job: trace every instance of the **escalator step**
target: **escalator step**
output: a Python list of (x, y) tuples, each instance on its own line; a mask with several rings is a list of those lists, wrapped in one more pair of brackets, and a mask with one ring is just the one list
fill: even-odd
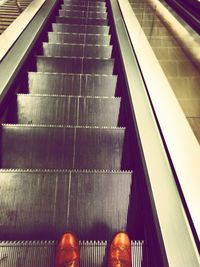
[[(56, 243), (55, 241), (14, 241), (0, 242), (0, 254), (3, 255), (1, 262), (1, 267), (15, 267), (19, 266), (40, 267), (54, 267)], [(80, 257), (81, 261), (80, 263), (81, 267), (89, 267), (93, 266), (98, 267), (106, 267), (106, 251), (109, 244), (107, 241), (79, 241), (80, 249)], [(143, 250), (143, 246), (144, 246), (142, 241), (132, 241), (131, 245), (132, 267), (142, 267)]]
[(43, 43), (43, 54), (46, 56), (61, 56), (80, 57), (85, 57), (104, 58), (111, 58), (112, 48), (112, 46), (108, 46), (92, 45), (70, 44), (59, 44)]
[(73, 3), (73, 6), (69, 4), (65, 4), (61, 5), (62, 10), (81, 11), (89, 11), (102, 12), (106, 12), (107, 8), (103, 6), (82, 6), (77, 3), (75, 6)]
[(106, 5), (105, 1), (92, 1), (76, 0), (64, 0), (63, 3), (65, 4), (72, 5), (72, 7), (75, 3), (75, 5), (77, 4), (83, 6), (100, 6), (105, 7)]
[(72, 75), (68, 74), (43, 73), (35, 72), (29, 72), (29, 93), (50, 94), (72, 95), (87, 96), (114, 96), (115, 94), (117, 80), (117, 76), (107, 75), (80, 75), (76, 74)]
[(71, 33), (63, 33), (49, 32), (48, 35), (48, 39), (50, 43), (60, 43), (87, 44), (92, 44), (97, 45), (95, 44), (104, 45), (109, 45), (110, 43), (111, 36), (110, 35), (98, 34), (89, 34)]
[(41, 95), (19, 94), (21, 95), (17, 95), (17, 123), (22, 124), (45, 124), (58, 125), (93, 126), (117, 126), (118, 124), (120, 104), (120, 98), (103, 97), (76, 97)]
[(114, 169), (118, 170), (122, 169), (124, 170), (129, 169), (124, 158), (124, 154), (126, 147), (124, 146), (125, 132), (125, 128), (97, 127), (82, 127), (62, 126), (28, 125), (7, 125), (3, 124), (1, 128), (1, 147), (2, 155), (1, 162), (2, 168), (23, 168), (76, 169), (105, 169), (110, 170)]
[(63, 10), (59, 10), (59, 15), (63, 17), (65, 16), (68, 17), (77, 17), (81, 18), (80, 17), (88, 18), (92, 19), (90, 18), (103, 19), (107, 19), (107, 13), (105, 12), (96, 12), (92, 11), (94, 12), (88, 11), (73, 11)]
[(74, 24), (75, 26), (75, 24), (86, 25), (108, 25), (108, 23), (107, 19), (97, 19), (81, 18), (64, 17), (58, 16), (60, 17), (56, 17), (56, 23), (70, 24)]
[(2, 240), (33, 240), (58, 239), (63, 232), (67, 231), (71, 231), (75, 233), (79, 239), (89, 239), (93, 240), (101, 238), (104, 240), (109, 239), (120, 229), (122, 231), (126, 229), (127, 225), (127, 218), (129, 210), (129, 197), (131, 189), (132, 172), (81, 171), (53, 170), (0, 170), (0, 194), (5, 197), (0, 199), (1, 213), (1, 222), (0, 235)]
[(108, 34), (109, 32), (109, 26), (85, 25), (79, 25), (55, 23), (52, 24), (53, 30), (55, 32), (61, 32), (76, 33), (80, 33), (97, 34)]
[(113, 74), (114, 63), (114, 59), (106, 59), (90, 58), (68, 57), (53, 57), (37, 56), (37, 71), (42, 72), (66, 73), (72, 73), (93, 74), (105, 74), (109, 75)]

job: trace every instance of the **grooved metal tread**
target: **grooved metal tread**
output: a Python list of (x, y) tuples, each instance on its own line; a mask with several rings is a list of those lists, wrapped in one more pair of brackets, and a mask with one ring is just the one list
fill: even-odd
[[(1, 241), (0, 244), (0, 257), (1, 267), (18, 267), (19, 265), (25, 267), (54, 267), (56, 243), (55, 241), (19, 241), (11, 241), (7, 242)], [(108, 245), (108, 241), (80, 241), (79, 244), (80, 245), (81, 267), (106, 267), (106, 252)], [(143, 241), (131, 241), (131, 247), (132, 267), (142, 267), (143, 255), (143, 248), (144, 244)]]
[(108, 75), (86, 74), (68, 74), (62, 73), (32, 72), (28, 72), (29, 86), (29, 93), (50, 94), (74, 95), (87, 96), (114, 96), (116, 93), (117, 75)]
[[(34, 240), (57, 239), (65, 230), (75, 232), (80, 239), (111, 239), (114, 234), (119, 231), (126, 231), (132, 220), (132, 202), (131, 195), (133, 191), (133, 178), (132, 167), (130, 147), (127, 130), (120, 125), (121, 115), (120, 98), (116, 98), (117, 78), (114, 74), (114, 59), (111, 58), (112, 48), (110, 41), (106, 2), (102, 1), (64, 0), (64, 4), (59, 12), (59, 17), (55, 17), (56, 23), (52, 24), (53, 32), (48, 33), (48, 43), (43, 43), (43, 55), (36, 56), (36, 64), (37, 72), (28, 72), (29, 87), (26, 91), (32, 94), (17, 94), (15, 104), (11, 106), (16, 112), (12, 118), (12, 111), (9, 118), (14, 124), (2, 124), (0, 131), (1, 160), (0, 181), (0, 194), (5, 197), (0, 198), (1, 216), (0, 235), (2, 239), (13, 240)], [(55, 247), (55, 242), (27, 242), (0, 244), (0, 265), (5, 267), (20, 266), (52, 266)], [(83, 253), (81, 266), (105, 266), (105, 243), (100, 242), (94, 243), (81, 243)], [(132, 244), (134, 267), (141, 267), (142, 251), (142, 242)], [(2, 246), (7, 252), (13, 249), (10, 256), (2, 254)]]
[(106, 169), (110, 170), (115, 169), (120, 170), (132, 169), (129, 160), (124, 158), (125, 153), (130, 153), (129, 147), (126, 143), (127, 136), (125, 128), (105, 127), (89, 127), (53, 125), (52, 126), (46, 125), (7, 125), (3, 124), (1, 128), (1, 147), (2, 155), (1, 162), (2, 168), (30, 168), (83, 169)]
[(110, 42), (111, 36), (107, 34), (97, 34), (71, 33), (50, 32), (49, 32), (48, 35), (48, 39), (49, 43), (62, 43), (75, 44), (98, 45), (110, 45)]
[(70, 73), (81, 74), (79, 73), (86, 74), (109, 74), (109, 75), (113, 74), (114, 66), (114, 59), (96, 58), (85, 58), (77, 57), (57, 56), (37, 56), (37, 70), (40, 72), (45, 72)]
[(54, 32), (62, 32), (75, 33), (79, 33), (96, 34), (109, 34), (109, 30), (110, 28), (109, 26), (101, 25), (89, 25), (81, 24), (83, 25), (76, 24), (72, 24), (56, 23), (52, 23), (52, 27)]
[(41, 124), (64, 125), (97, 126), (116, 126), (121, 125), (119, 121), (120, 104), (121, 98), (101, 97), (66, 96), (56, 95), (45, 95), (23, 94), (18, 94), (17, 97), (16, 117), (14, 122), (21, 124)]
[(116, 232), (120, 230), (125, 231), (127, 223), (127, 217), (129, 212), (129, 196), (131, 191), (132, 177), (132, 172), (110, 171), (111, 172), (102, 171), (78, 171), (62, 170), (58, 171), (42, 170), (22, 170), (9, 170), (0, 172), (0, 194), (4, 196), (0, 199), (1, 213), (1, 226), (0, 231), (2, 240), (31, 240), (58, 239), (61, 234), (66, 231), (72, 231), (81, 239), (111, 239)]
[(94, 58), (111, 58), (112, 48), (112, 46), (104, 45), (98, 45), (92, 44), (94, 45), (77, 44), (73, 44), (51, 43), (43, 42), (43, 55), (46, 56), (64, 56), (75, 57)]
[(75, 18), (79, 17), (94, 18), (107, 19), (107, 12), (91, 11), (72, 11), (64, 9), (60, 9), (59, 11), (59, 15), (62, 16), (66, 16), (77, 17)]
[(82, 6), (104, 6), (102, 7), (106, 6), (106, 2), (104, 1), (92, 1), (76, 0), (64, 0), (63, 2), (64, 4), (68, 4), (72, 5), (74, 4), (78, 4)]
[(98, 19), (90, 18), (76, 18), (61, 16), (57, 17), (56, 18), (56, 23), (58, 23), (71, 24), (71, 25), (75, 24), (92, 26), (92, 25), (101, 26), (108, 25), (108, 21), (107, 19), (103, 19), (97, 18)]
[(106, 6), (84, 6), (78, 5), (78, 3), (75, 5), (74, 3), (73, 6), (69, 4), (65, 4), (61, 5), (62, 10), (69, 10), (74, 11), (72, 10), (76, 11), (74, 10), (79, 11), (93, 11), (102, 12), (106, 12), (107, 10)]

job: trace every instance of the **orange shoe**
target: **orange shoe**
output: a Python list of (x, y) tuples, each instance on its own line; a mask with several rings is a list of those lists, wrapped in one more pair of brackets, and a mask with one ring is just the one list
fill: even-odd
[(127, 234), (123, 232), (116, 234), (111, 244), (109, 249), (108, 260), (108, 267), (131, 267), (131, 243), (129, 238)]
[(80, 265), (80, 251), (78, 239), (72, 234), (70, 233), (64, 233), (61, 238), (59, 242), (56, 250), (55, 263), (55, 267), (79, 267)]

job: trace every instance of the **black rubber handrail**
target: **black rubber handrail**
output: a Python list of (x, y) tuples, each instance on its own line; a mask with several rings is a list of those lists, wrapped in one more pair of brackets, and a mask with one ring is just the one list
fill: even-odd
[(185, 0), (180, 1), (174, 0), (165, 0), (166, 3), (170, 5), (170, 7), (176, 11), (178, 15), (180, 15), (194, 30), (200, 34), (200, 2), (192, 0), (187, 1)]

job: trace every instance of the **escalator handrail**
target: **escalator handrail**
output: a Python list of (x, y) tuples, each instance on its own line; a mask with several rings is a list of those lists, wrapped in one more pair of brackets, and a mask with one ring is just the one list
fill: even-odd
[[(20, 35), (14, 43), (10, 49), (5, 55), (0, 63), (0, 108), (2, 108), (2, 104), (6, 98), (9, 93), (11, 87), (29, 55), (32, 49), (36, 43), (38, 38), (45, 26), (50, 16), (53, 9), (57, 4), (58, 1), (54, 0), (45, 1), (28, 24)], [(41, 3), (42, 0), (37, 0)], [(23, 24), (22, 27), (23, 29)]]
[[(123, 64), (126, 81), (133, 117), (137, 126), (139, 140), (141, 151), (144, 161), (144, 167), (146, 170), (146, 182), (148, 186), (152, 209), (153, 209), (157, 232), (157, 238), (159, 239), (160, 251), (163, 261), (163, 266), (180, 266), (195, 267), (199, 266), (200, 262), (198, 251), (194, 238), (175, 180), (174, 174), (171, 166), (168, 157), (160, 132), (151, 104), (147, 90), (148, 84), (146, 84), (146, 79), (143, 75), (137, 61), (133, 47), (133, 43), (125, 24), (128, 20), (131, 26), (140, 34), (142, 29), (137, 28), (134, 21), (132, 9), (128, 1), (115, 0), (111, 0), (111, 4), (114, 21), (114, 25), (120, 49), (121, 57)], [(194, 145), (199, 146), (195, 138)], [(187, 124), (187, 129), (190, 133), (191, 130)], [(182, 112), (179, 107), (177, 111)], [(152, 67), (148, 68), (148, 72)], [(153, 77), (148, 78), (153, 80)], [(158, 75), (156, 72), (154, 76)], [(141, 41), (140, 46), (142, 47)]]
[(180, 1), (182, 2), (175, 0), (165, 0), (165, 2), (171, 6), (190, 26), (191, 24), (191, 27), (200, 34), (200, 19), (199, 21), (200, 15), (200, 4), (198, 1), (196, 5), (192, 5), (192, 3), (187, 3), (187, 1)]
[(0, 48), (1, 46), (0, 53), (0, 63), (6, 55), (8, 51), (9, 51), (30, 22), (31, 21), (42, 6), (46, 0), (34, 0), (24, 11), (24, 12), (17, 17), (13, 22), (0, 36)]

